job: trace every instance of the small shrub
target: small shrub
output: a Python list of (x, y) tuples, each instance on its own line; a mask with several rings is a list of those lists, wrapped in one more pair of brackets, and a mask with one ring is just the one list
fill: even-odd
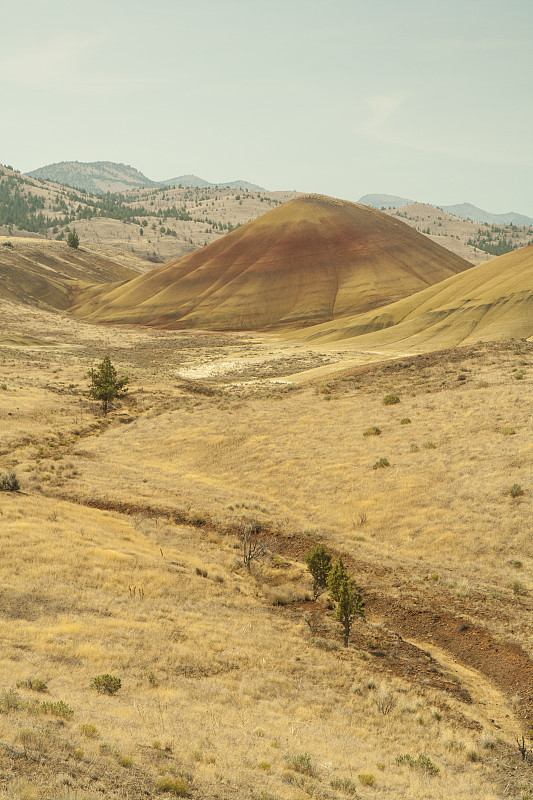
[(386, 395), (383, 399), (383, 404), (388, 405), (392, 405), (396, 404), (400, 402), (400, 399), (399, 395), (393, 393)]
[(358, 777), (359, 781), (365, 786), (372, 786), (375, 784), (376, 778), (371, 774), (359, 774)]
[(528, 590), (526, 586), (522, 582), (518, 580), (514, 580), (508, 583), (508, 588), (512, 589), (515, 594), (519, 596), (525, 596), (528, 594)]
[(335, 651), (339, 649), (339, 646), (337, 642), (326, 638), (320, 637), (314, 637), (310, 640), (313, 644), (321, 649), (328, 651)]
[(301, 774), (312, 775), (314, 774), (314, 769), (311, 763), (311, 756), (307, 753), (302, 753), (296, 755), (286, 756), (285, 760), (286, 760), (288, 766), (293, 770)]
[(96, 726), (89, 724), (84, 724), (80, 726), (80, 732), (86, 737), (92, 739), (98, 738), (100, 734)]
[(18, 681), (16, 685), (18, 689), (19, 688), (24, 688), (29, 689), (33, 691), (44, 693), (48, 692), (48, 687), (46, 682), (42, 680), (38, 679), (28, 679), (26, 680)]
[(121, 679), (117, 677), (107, 674), (103, 674), (92, 679), (90, 686), (95, 689), (100, 693), (112, 695), (116, 694), (121, 687)]
[(190, 524), (196, 527), (201, 527), (205, 525), (206, 523), (206, 518), (199, 514), (193, 514), (190, 518)]
[(357, 786), (353, 781), (348, 778), (335, 778), (329, 783), (333, 789), (339, 790), (349, 795), (355, 796), (357, 793)]
[(500, 433), (503, 435), (515, 435), (516, 433), (516, 429), (510, 426), (502, 426), (504, 427), (500, 428)]
[(381, 468), (390, 467), (390, 463), (387, 458), (381, 458), (373, 465), (373, 469), (376, 470)]
[(141, 674), (141, 677), (146, 679), (151, 686), (155, 687), (159, 685), (159, 683), (156, 674), (152, 671), (146, 671)]
[(418, 767), (431, 774), (437, 774), (440, 770), (426, 755), (419, 755), (417, 759), (415, 759), (407, 753), (396, 758), (396, 762), (398, 765), (405, 763), (412, 767)]
[(132, 758), (128, 757), (121, 757), (117, 760), (121, 766), (125, 768), (130, 768), (133, 766), (134, 762)]
[(511, 498), (516, 498), (524, 495), (524, 491), (520, 485), (516, 483), (509, 487), (511, 488), (507, 491)]
[(259, 768), (267, 772), (271, 770), (271, 763), (263, 761), (259, 763)]
[(401, 425), (411, 424), (411, 419), (406, 417), (401, 419), (400, 422)]
[(23, 728), (18, 733), (16, 738), (21, 744), (26, 754), (29, 751), (35, 751), (42, 754), (46, 748), (47, 736), (42, 730)]
[(45, 702), (41, 703), (40, 710), (44, 713), (59, 717), (68, 717), (73, 716), (74, 712), (72, 708), (62, 700), (54, 702)]
[(189, 785), (186, 780), (179, 778), (173, 778), (168, 776), (164, 776), (155, 781), (155, 788), (157, 791), (172, 794), (179, 797), (187, 797), (189, 793)]
[(425, 755), (419, 755), (417, 762), (418, 766), (423, 769), (427, 772), (431, 774), (436, 774), (439, 772), (439, 768)]
[(429, 441), (425, 443), (424, 442), (423, 447), (426, 449), (436, 449), (436, 447), (437, 447), (435, 443), (431, 441)]
[(20, 491), (20, 483), (14, 470), (9, 471), (11, 472), (5, 473), (0, 474), (0, 491)]
[(486, 731), (481, 734), (479, 739), (479, 743), (482, 748), (491, 750), (496, 748), (497, 743), (491, 732)]
[(372, 426), (367, 429), (363, 432), (363, 436), (365, 437), (370, 436), (378, 436), (381, 434), (381, 430), (376, 426)]
[(386, 715), (390, 714), (396, 707), (397, 703), (396, 697), (390, 691), (382, 690), (379, 694), (376, 700), (376, 706), (378, 710), (381, 714)]
[(19, 694), (14, 689), (8, 689), (3, 691), (0, 697), (0, 713), (7, 713), (19, 709), (22, 705), (22, 701)]
[(304, 780), (304, 779), (300, 777), (293, 772), (287, 771), (282, 773), (281, 780), (285, 783), (292, 786), (300, 786)]

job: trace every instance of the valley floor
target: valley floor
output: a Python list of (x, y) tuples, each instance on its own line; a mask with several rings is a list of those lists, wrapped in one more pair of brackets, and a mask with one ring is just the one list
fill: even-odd
[[(318, 350), (273, 336), (153, 331), (82, 324), (61, 313), (53, 314), (0, 301), (0, 473), (15, 469), (22, 491), (0, 493), (1, 579), (0, 604), (0, 797), (82, 800), (178, 796), (284, 800), (360, 798), (527, 798), (533, 791), (531, 764), (520, 756), (516, 736), (529, 749), (533, 708), (532, 543), (531, 342), (511, 341), (379, 361), (380, 354)], [(325, 594), (315, 602), (304, 556), (319, 541), (344, 559), (363, 590), (367, 617), (354, 623), (349, 647), (345, 649)], [(108, 352), (120, 375), (130, 376), (129, 395), (104, 419), (87, 395), (87, 371)], [(261, 522), (269, 554), (248, 571), (242, 562), (242, 530), (251, 522)], [(91, 682), (105, 673), (121, 679), (117, 694), (98, 693)]]

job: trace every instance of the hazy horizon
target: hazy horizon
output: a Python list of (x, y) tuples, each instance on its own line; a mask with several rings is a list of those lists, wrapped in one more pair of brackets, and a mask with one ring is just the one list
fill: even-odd
[(414, 0), (401, 4), (380, 0), (370, 7), (356, 2), (271, 2), (267, 8), (242, 0), (230, 0), (222, 5), (209, 0), (192, 4), (159, 0), (152, 3), (80, 2), (74, 15), (66, 0), (24, 0), (3, 10), (5, 37), (0, 58), (3, 104), (0, 161), (24, 172), (58, 161), (112, 161), (129, 164), (156, 181), (192, 173), (214, 183), (243, 179), (272, 190), (287, 189), (328, 194), (353, 201), (366, 194), (389, 194), (441, 205), (470, 202), (494, 213), (517, 212), (533, 216), (533, 114), (530, 84), (533, 58), (529, 39), (533, 10), (525, 0), (510, 0), (503, 11), (493, 0), (433, 6)]

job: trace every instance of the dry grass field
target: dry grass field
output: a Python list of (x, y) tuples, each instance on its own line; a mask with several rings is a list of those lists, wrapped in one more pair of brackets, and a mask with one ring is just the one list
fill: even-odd
[[(273, 336), (100, 327), (2, 300), (0, 343), (0, 473), (15, 469), (22, 491), (0, 493), (1, 580), (0, 589), (0, 797), (15, 800), (83, 800), (184, 796), (205, 799), (301, 800), (351, 798), (530, 798), (533, 793), (531, 763), (522, 759), (514, 737), (524, 735), (527, 748), (533, 717), (532, 541), (531, 342), (514, 340), (379, 361), (379, 355), (339, 349), (323, 351)], [(314, 603), (304, 555), (319, 541), (343, 556), (364, 592), (367, 617), (354, 623), (349, 647), (345, 648), (325, 595)], [(105, 419), (87, 395), (87, 371), (108, 352), (120, 375), (130, 375), (130, 391)], [(268, 553), (247, 571), (242, 560), (242, 526), (261, 521)], [(105, 673), (122, 680), (117, 694), (98, 693), (90, 682)], [(301, 380), (310, 368), (321, 377)]]

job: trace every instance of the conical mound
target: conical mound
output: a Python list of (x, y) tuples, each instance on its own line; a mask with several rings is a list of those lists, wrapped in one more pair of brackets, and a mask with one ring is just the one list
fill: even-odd
[(533, 339), (533, 244), (493, 259), (447, 279), (414, 295), (391, 304), (374, 312), (366, 313), (315, 326), (297, 334), (298, 338), (319, 343), (342, 341), (343, 346), (365, 349), (411, 352), (441, 349), (479, 341), (490, 341), (510, 338)]
[(206, 247), (121, 285), (95, 288), (80, 296), (72, 311), (77, 316), (100, 322), (131, 323), (167, 328), (195, 328), (238, 330), (304, 326), (377, 307), (417, 291), (471, 266), (468, 262), (441, 247), (403, 223), (374, 209), (318, 195), (303, 195), (275, 209)]

